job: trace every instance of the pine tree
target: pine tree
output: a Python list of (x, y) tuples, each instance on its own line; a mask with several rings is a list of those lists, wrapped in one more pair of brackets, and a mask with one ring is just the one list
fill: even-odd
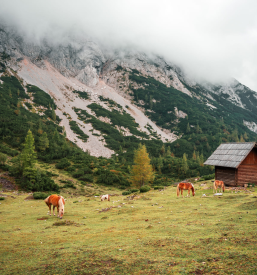
[(161, 170), (163, 166), (163, 158), (160, 156), (157, 160), (157, 166), (159, 174), (163, 173), (162, 172)]
[(134, 185), (138, 187), (142, 186), (150, 181), (154, 180), (154, 174), (152, 166), (150, 163), (150, 159), (145, 146), (140, 144), (138, 149), (135, 151), (134, 156), (134, 164), (131, 171), (131, 179)]
[(192, 159), (196, 160), (196, 156), (195, 149), (192, 156)]
[(204, 157), (202, 152), (199, 158), (199, 162), (200, 166), (203, 166), (204, 161)]
[(54, 108), (52, 108), (52, 118), (55, 122), (56, 118), (56, 114)]
[(26, 168), (34, 168), (36, 162), (37, 156), (35, 151), (34, 140), (33, 136), (31, 131), (29, 130), (25, 139), (24, 149), (22, 150), (20, 158), (21, 158), (23, 168), (23, 172)]
[(45, 151), (49, 146), (49, 141), (46, 133), (44, 132), (42, 136), (39, 137), (38, 147), (40, 151)]
[(161, 153), (164, 157), (165, 153), (165, 147), (163, 143), (161, 150)]
[(150, 95), (149, 100), (149, 104), (151, 110), (153, 107), (152, 95)]
[(39, 120), (39, 123), (38, 132), (40, 135), (43, 134), (42, 125), (41, 120)]
[(171, 156), (171, 153), (170, 146), (168, 146), (166, 154), (166, 156)]
[(185, 153), (183, 154), (182, 165), (182, 170), (184, 171), (185, 175), (188, 169), (187, 158)]
[(240, 142), (245, 142), (245, 141), (242, 135), (240, 137)]
[(189, 133), (190, 132), (190, 128), (189, 123), (187, 124), (186, 133)]

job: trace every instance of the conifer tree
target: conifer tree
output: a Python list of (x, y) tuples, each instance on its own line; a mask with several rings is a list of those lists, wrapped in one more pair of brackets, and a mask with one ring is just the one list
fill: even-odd
[(134, 164), (131, 171), (131, 179), (134, 185), (138, 187), (142, 187), (142, 186), (150, 181), (154, 180), (154, 174), (152, 166), (150, 163), (150, 159), (145, 146), (140, 144), (138, 149), (136, 151), (135, 149), (134, 160)]
[(171, 156), (171, 153), (170, 146), (168, 146), (166, 154), (166, 156)]
[(196, 160), (196, 156), (195, 149), (192, 156), (192, 159)]
[(161, 150), (161, 153), (164, 157), (165, 153), (165, 147), (163, 143)]
[(37, 156), (35, 151), (34, 140), (33, 136), (31, 131), (29, 130), (25, 139), (24, 149), (22, 150), (20, 158), (21, 158), (23, 168), (23, 172), (26, 168), (34, 168), (36, 162)]
[(55, 122), (56, 118), (56, 114), (54, 108), (52, 108), (52, 118)]
[(190, 132), (190, 128), (189, 123), (187, 124), (186, 133), (189, 133)]
[(49, 145), (49, 141), (46, 133), (45, 132), (42, 134), (43, 135), (39, 137), (39, 142), (38, 147), (40, 151), (45, 151), (47, 147), (48, 149)]
[(203, 166), (204, 161), (204, 157), (202, 152), (199, 158), (199, 162), (200, 166)]
[(248, 138), (248, 136), (246, 132), (245, 132), (243, 136), (244, 140), (247, 140)]
[(240, 142), (245, 142), (245, 141), (242, 135), (240, 137)]
[(185, 153), (183, 154), (182, 165), (182, 169), (184, 172), (185, 174), (187, 172), (188, 168), (187, 158)]

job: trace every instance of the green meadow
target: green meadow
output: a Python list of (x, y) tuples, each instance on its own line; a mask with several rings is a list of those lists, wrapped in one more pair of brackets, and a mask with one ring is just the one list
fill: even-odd
[(1, 196), (7, 195), (4, 200), (0, 200), (0, 232), (1, 236), (0, 255), (0, 274), (7, 274), (257, 274), (257, 188), (252, 187), (241, 191), (226, 190), (223, 196), (213, 196), (213, 189), (205, 189), (212, 184), (209, 180), (205, 187), (195, 183), (196, 191), (195, 197), (186, 198), (176, 197), (176, 186), (167, 187), (163, 190), (152, 190), (146, 193), (138, 194), (133, 198), (120, 195), (121, 191), (111, 191), (113, 195), (110, 202), (106, 201), (101, 202), (99, 197), (91, 196), (78, 196), (66, 193), (62, 193), (66, 201), (64, 218), (61, 220), (54, 216), (47, 215), (48, 209), (43, 200), (25, 200), (30, 194), (19, 192), (2, 192)]

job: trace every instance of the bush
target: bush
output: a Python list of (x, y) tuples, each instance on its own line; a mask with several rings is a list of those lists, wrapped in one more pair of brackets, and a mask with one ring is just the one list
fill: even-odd
[(0, 144), (0, 152), (1, 152), (13, 157), (17, 155), (18, 155), (19, 152), (16, 150), (12, 149), (7, 146), (3, 145), (5, 144)]
[(84, 175), (84, 171), (83, 170), (79, 170), (75, 172), (74, 172), (72, 176), (75, 178), (79, 178), (83, 176)]
[(82, 176), (78, 179), (84, 181), (93, 182), (93, 176), (89, 174), (86, 174)]
[(73, 172), (77, 169), (73, 166), (71, 166), (67, 168), (66, 171), (69, 172)]
[(216, 178), (215, 177), (215, 173), (207, 175), (201, 177), (200, 181), (208, 180)]
[(153, 186), (154, 190), (163, 189), (163, 186), (154, 186), (154, 188)]
[(126, 195), (124, 196), (129, 195), (132, 193), (129, 191), (125, 191), (121, 193), (123, 194), (121, 195)]
[(0, 163), (1, 165), (5, 165), (5, 164), (7, 160), (7, 155), (6, 155), (2, 153), (0, 153)]
[(11, 166), (7, 165), (0, 165), (0, 168), (5, 171), (10, 171), (8, 170), (12, 167)]
[(134, 193), (141, 191), (138, 189), (131, 189), (131, 192)]
[(29, 178), (24, 177), (20, 180), (20, 184), (21, 188), (22, 188), (29, 191), (37, 191), (41, 192), (46, 191), (52, 191), (59, 192), (59, 186), (49, 177), (43, 171), (37, 170), (35, 174), (35, 179), (34, 177), (31, 181)]
[(33, 194), (34, 199), (42, 200), (40, 199), (44, 200), (45, 199), (50, 195), (45, 193), (40, 192), (36, 192), (34, 193)]
[(4, 197), (0, 197), (0, 200), (5, 200), (5, 198)]
[(142, 186), (140, 189), (140, 191), (141, 193), (150, 191), (152, 189), (148, 186)]
[(163, 186), (164, 184), (163, 179), (155, 179), (154, 182), (155, 186)]
[(68, 160), (64, 158), (64, 160), (63, 158), (60, 162), (55, 165), (57, 169), (64, 169), (70, 166), (71, 164)]
[(69, 182), (71, 183), (67, 183), (63, 186), (59, 188), (71, 188), (76, 189), (76, 187), (73, 183)]

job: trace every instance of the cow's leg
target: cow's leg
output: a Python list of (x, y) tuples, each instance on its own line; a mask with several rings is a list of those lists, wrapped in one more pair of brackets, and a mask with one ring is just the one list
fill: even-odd
[(55, 211), (54, 213), (55, 207), (53, 204), (53, 214), (55, 217)]
[(59, 206), (57, 206), (57, 214), (58, 212), (57, 217), (59, 217)]
[(51, 217), (51, 204), (48, 205), (49, 209), (49, 214)]
[(181, 194), (184, 199), (183, 193), (183, 189), (181, 189)]

